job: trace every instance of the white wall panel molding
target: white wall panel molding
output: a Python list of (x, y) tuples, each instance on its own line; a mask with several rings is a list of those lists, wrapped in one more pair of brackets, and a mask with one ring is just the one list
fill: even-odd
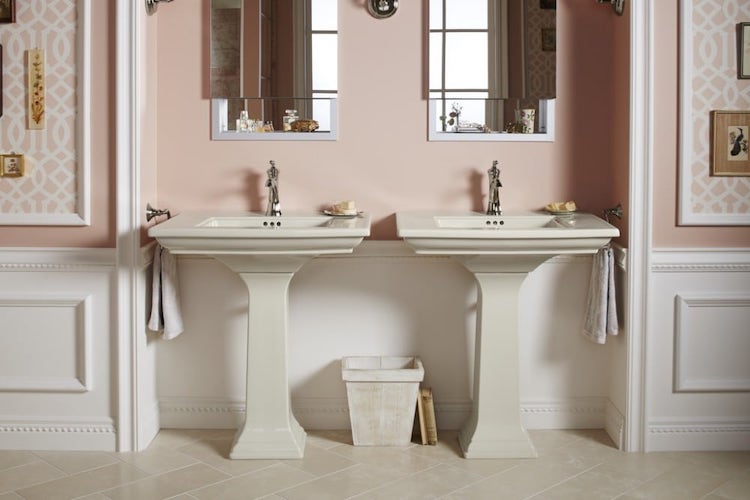
[(649, 451), (677, 451), (700, 450), (745, 450), (750, 449), (750, 420), (746, 419), (697, 418), (693, 419), (687, 419), (651, 418), (649, 422)]
[(618, 449), (622, 450), (624, 446), (625, 428), (625, 417), (611, 400), (606, 401), (605, 416), (605, 421), (604, 428)]
[[(13, 392), (89, 392), (92, 388), (92, 361), (91, 357), (92, 317), (92, 297), (88, 295), (77, 295), (53, 293), (9, 293), (0, 291), (0, 312), (4, 309), (9, 312), (14, 311), (18, 312), (18, 317), (23, 316), (38, 318), (54, 310), (70, 309), (72, 325), (57, 324), (52, 332), (41, 332), (27, 327), (15, 329), (12, 324), (5, 322), (6, 331), (16, 337), (27, 337), (32, 332), (39, 335), (47, 334), (51, 337), (58, 337), (62, 334), (68, 333), (74, 340), (75, 345), (71, 353), (73, 359), (66, 363), (72, 365), (74, 371), (67, 376), (46, 376), (24, 375), (9, 373), (0, 368), (0, 391)], [(31, 368), (36, 363), (52, 364), (43, 356), (44, 350), (39, 348), (37, 356), (28, 360), (25, 364)], [(25, 344), (40, 345), (46, 338), (25, 338)], [(5, 339), (3, 345), (7, 352), (9, 339)], [(30, 371), (28, 367), (22, 371)]]
[(750, 391), (750, 365), (747, 361), (747, 354), (750, 350), (750, 294), (726, 293), (681, 293), (675, 297), (676, 321), (675, 325), (674, 382), (676, 392), (717, 392)]
[(52, 450), (108, 450), (113, 451), (116, 433), (114, 423), (111, 418), (88, 418), (47, 416), (43, 417), (33, 416), (0, 416), (0, 439), (3, 444), (1, 449)]
[(37, 247), (31, 248), (6, 248), (0, 249), (0, 272), (5, 271), (83, 271), (105, 267), (114, 267), (116, 260), (115, 250), (106, 248), (102, 249), (96, 248), (41, 248)]
[(652, 271), (660, 273), (675, 272), (750, 272), (750, 249), (744, 248), (685, 249), (665, 249), (655, 249), (652, 256)]

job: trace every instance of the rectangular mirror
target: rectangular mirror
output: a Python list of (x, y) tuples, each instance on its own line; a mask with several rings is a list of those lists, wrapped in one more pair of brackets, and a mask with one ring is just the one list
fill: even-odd
[[(431, 132), (524, 132), (548, 134), (550, 113), (556, 91), (556, 0), (429, 0), (429, 23), (428, 44), (429, 50), (428, 93), (434, 118), (430, 119)], [(531, 131), (521, 125), (521, 110), (535, 110), (535, 123)]]
[(237, 131), (236, 122), (244, 110), (250, 119), (269, 125), (276, 132), (284, 131), (286, 110), (294, 110), (297, 118), (317, 120), (321, 132), (331, 131), (331, 101), (337, 98), (337, 57), (338, 35), (337, 0), (211, 0), (210, 94), (214, 100), (225, 100), (223, 122), (227, 128), (223, 131)]

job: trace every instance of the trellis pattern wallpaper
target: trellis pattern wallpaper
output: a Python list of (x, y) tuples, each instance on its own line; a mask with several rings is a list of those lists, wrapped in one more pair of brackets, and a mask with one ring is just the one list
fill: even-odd
[(693, 150), (689, 165), (691, 180), (689, 197), (692, 212), (696, 214), (750, 214), (750, 177), (710, 177), (710, 110), (750, 110), (750, 80), (737, 79), (736, 24), (743, 21), (750, 21), (750, 2), (746, 0), (692, 0), (692, 27), (682, 27), (692, 30), (692, 105), (691, 116), (683, 118), (691, 120)]
[[(0, 119), (0, 153), (15, 152), (26, 156), (26, 176), (18, 178), (0, 178), (0, 214), (70, 214), (76, 212), (77, 200), (76, 112), (77, 108), (77, 43), (77, 2), (73, 0), (25, 0), (16, 2), (16, 23), (0, 25), (0, 43), (3, 47), (3, 115)], [(46, 127), (41, 130), (28, 130), (26, 111), (26, 50), (39, 48), (45, 50), (46, 66)]]

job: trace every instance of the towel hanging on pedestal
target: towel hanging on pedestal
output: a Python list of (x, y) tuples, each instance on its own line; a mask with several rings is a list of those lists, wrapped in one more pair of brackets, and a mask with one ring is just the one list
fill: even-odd
[(607, 245), (599, 250), (594, 256), (584, 319), (583, 335), (594, 343), (605, 344), (607, 335), (617, 335), (619, 329), (617, 317), (614, 276), (614, 258), (611, 246)]

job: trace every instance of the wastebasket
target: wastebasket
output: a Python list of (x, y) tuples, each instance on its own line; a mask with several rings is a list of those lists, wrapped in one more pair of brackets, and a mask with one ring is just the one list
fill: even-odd
[(357, 446), (407, 446), (411, 441), (419, 385), (425, 375), (421, 360), (416, 357), (344, 357), (342, 361), (342, 377), (346, 384), (353, 442)]

